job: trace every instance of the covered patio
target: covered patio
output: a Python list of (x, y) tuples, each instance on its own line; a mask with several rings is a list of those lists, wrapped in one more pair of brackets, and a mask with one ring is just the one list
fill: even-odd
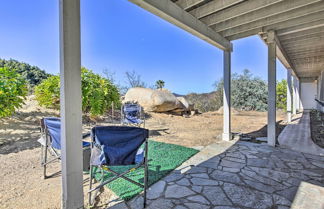
[[(231, 126), (231, 103), (230, 99), (231, 67), (231, 53), (233, 49), (231, 41), (258, 34), (268, 47), (268, 105), (267, 146), (261, 145), (260, 152), (251, 150), (257, 157), (240, 156), (234, 157), (242, 161), (243, 167), (235, 168), (245, 175), (256, 173), (261, 173), (275, 175), (274, 180), (282, 183), (291, 177), (289, 169), (285, 174), (277, 173), (290, 165), (273, 164), (273, 169), (279, 168), (275, 174), (266, 166), (272, 166), (270, 162), (282, 148), (275, 148), (278, 143), (276, 136), (276, 59), (278, 58), (287, 69), (287, 121), (291, 122), (292, 115), (304, 110), (316, 108), (323, 111), (324, 91), (324, 2), (320, 0), (228, 0), (224, 1), (214, 0), (129, 0), (132, 2), (189, 32), (222, 50), (224, 54), (224, 66), (223, 70), (224, 86), (224, 104), (223, 141), (232, 141)], [(80, 138), (82, 125), (81, 118), (81, 85), (80, 8), (80, 0), (60, 0), (60, 55), (61, 95), (62, 141), (62, 208), (83, 208), (82, 150)], [(299, 169), (305, 179), (314, 184), (323, 186), (323, 157), (317, 157), (291, 153), (283, 148), (282, 152), (291, 157), (291, 163), (298, 166), (290, 169)], [(204, 172), (199, 172), (202, 177), (217, 171), (210, 169), (217, 169), (209, 166), (218, 166), (219, 160), (217, 156), (209, 158), (217, 160), (209, 162)], [(238, 143), (226, 152), (234, 154), (249, 150), (251, 145)], [(296, 187), (296, 180), (292, 182), (284, 188), (274, 188), (273, 192)], [(233, 190), (233, 197), (240, 199), (234, 192), (236, 187), (227, 182), (228, 189), (229, 193)], [(272, 206), (277, 201), (275, 197), (270, 198), (265, 194), (261, 197), (266, 201), (271, 201)], [(256, 164), (257, 170), (245, 169), (244, 166), (248, 166), (249, 162)], [(257, 176), (244, 177), (242, 175), (237, 178), (244, 178), (244, 182), (248, 181)], [(166, 206), (161, 208), (171, 208), (178, 204), (172, 201), (170, 207)], [(242, 205), (242, 207), (255, 208), (257, 205)], [(282, 207), (287, 207), (289, 203), (281, 203)], [(186, 207), (179, 201), (179, 208)], [(256, 187), (263, 187), (259, 184), (252, 184)], [(261, 205), (271, 205), (263, 201)], [(242, 201), (249, 201), (242, 196)], [(231, 202), (233, 206), (234, 201), (230, 196)], [(215, 188), (222, 184), (218, 182)], [(169, 201), (162, 201), (164, 205)], [(226, 172), (221, 171), (219, 176)], [(179, 193), (186, 191), (181, 189)], [(211, 204), (217, 208), (217, 204)]]
[[(152, 186), (148, 193), (148, 208), (153, 209), (167, 209), (171, 208), (182, 209), (211, 209), (265, 208), (278, 208), (282, 209), (295, 208), (306, 208), (319, 209), (323, 207), (324, 203), (322, 199), (324, 182), (322, 173), (324, 172), (324, 157), (297, 152), (290, 149), (272, 147), (265, 144), (258, 144), (247, 142), (242, 142), (232, 143), (223, 141), (219, 143), (208, 146), (195, 156), (169, 175)], [(143, 197), (139, 196), (132, 201), (116, 204), (107, 208), (116, 209), (138, 209), (142, 208)]]

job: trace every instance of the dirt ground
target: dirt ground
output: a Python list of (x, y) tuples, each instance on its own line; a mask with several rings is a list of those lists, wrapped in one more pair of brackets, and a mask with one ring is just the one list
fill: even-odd
[[(40, 165), (40, 147), (36, 140), (40, 137), (39, 125), (39, 121), (42, 117), (57, 116), (58, 112), (39, 107), (32, 97), (29, 97), (25, 106), (9, 119), (0, 119), (0, 208), (35, 208), (39, 209), (56, 208), (60, 208), (60, 195), (61, 191), (60, 174), (48, 179), (44, 180), (42, 176), (42, 168)], [(188, 117), (151, 113), (146, 121), (146, 126), (150, 131), (151, 138), (158, 141), (177, 144), (189, 147), (200, 148), (216, 142), (221, 139), (222, 127), (222, 114), (215, 112), (210, 112)], [(239, 111), (232, 115), (232, 131), (238, 133), (247, 133), (252, 136), (256, 137), (261, 136), (266, 136), (266, 130), (267, 112), (241, 112)], [(99, 201), (102, 206), (97, 208), (104, 208), (111, 194), (105, 191)], [(277, 119), (278, 123), (281, 128), (285, 125), (284, 119), (286, 115), (282, 112), (277, 112)], [(60, 170), (60, 165), (58, 162), (50, 165), (48, 169), (49, 173), (54, 173)], [(84, 190), (86, 195), (88, 184), (87, 180), (88, 175), (84, 175)], [(93, 124), (88, 123), (84, 127), (85, 133)], [(108, 122), (101, 122), (96, 125), (104, 125)]]

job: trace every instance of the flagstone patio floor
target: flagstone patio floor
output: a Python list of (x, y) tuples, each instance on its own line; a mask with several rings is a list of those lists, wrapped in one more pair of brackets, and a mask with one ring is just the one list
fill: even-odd
[[(310, 154), (306, 154), (286, 148), (275, 147), (271, 147), (266, 144), (259, 144), (248, 142), (238, 142), (234, 143), (222, 142), (210, 146), (204, 149), (190, 160), (179, 168), (163, 179), (152, 186), (148, 193), (148, 204), (147, 208), (154, 209), (200, 209), (271, 208), (276, 209), (301, 208), (324, 209), (324, 157)], [(140, 196), (129, 202), (123, 202), (109, 208), (117, 209), (119, 208), (132, 209), (142, 208), (143, 198), (144, 197)]]

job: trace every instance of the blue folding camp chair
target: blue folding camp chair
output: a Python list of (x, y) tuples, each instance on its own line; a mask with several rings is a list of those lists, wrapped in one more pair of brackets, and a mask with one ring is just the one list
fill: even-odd
[[(109, 183), (119, 178), (122, 178), (144, 189), (144, 208), (146, 205), (146, 193), (148, 181), (148, 161), (147, 157), (148, 151), (148, 135), (149, 131), (146, 129), (138, 127), (126, 126), (99, 126), (93, 128), (91, 132), (92, 142), (91, 147), (90, 170), (90, 177), (89, 204), (92, 205), (92, 200), (96, 199), (91, 197), (91, 193)], [(125, 176), (126, 174), (144, 166), (144, 185)], [(101, 183), (96, 187), (92, 189), (92, 181), (94, 177), (94, 168), (100, 168), (101, 172)], [(114, 171), (110, 166), (124, 166), (127, 165), (133, 165), (131, 168), (121, 173)], [(105, 181), (104, 180), (104, 171), (110, 172), (115, 176)], [(140, 147), (144, 144), (144, 150)]]
[(129, 102), (124, 104), (123, 104), (121, 108), (121, 124), (126, 125), (130, 125), (140, 127), (141, 127), (142, 124), (144, 129), (145, 127), (145, 115), (141, 106), (140, 105), (136, 103)]
[[(49, 176), (46, 175), (46, 167), (48, 164), (61, 159), (60, 151), (61, 149), (61, 138), (60, 134), (61, 128), (61, 123), (60, 118), (50, 117), (45, 118), (41, 119), (41, 138), (39, 141), (41, 145), (41, 165), (43, 166), (44, 170), (43, 174), (45, 179)], [(89, 171), (90, 149), (91, 142), (82, 141), (83, 145), (83, 170), (85, 171)], [(83, 135), (83, 139), (84, 139), (90, 136), (90, 133), (88, 134)], [(48, 153), (52, 155), (52, 159), (48, 159)]]

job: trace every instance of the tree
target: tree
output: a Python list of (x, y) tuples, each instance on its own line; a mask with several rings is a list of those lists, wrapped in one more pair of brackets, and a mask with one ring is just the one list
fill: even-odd
[[(120, 106), (120, 95), (116, 86), (110, 81), (106, 78), (92, 72), (92, 71), (82, 67), (81, 72), (82, 101), (82, 111), (89, 114), (95, 116), (104, 114), (111, 106), (113, 101), (115, 107)], [(52, 76), (45, 80), (39, 85), (35, 89), (36, 100), (40, 103), (39, 104), (48, 108), (59, 109), (60, 95), (60, 79), (58, 75), (56, 76)]]
[(243, 110), (252, 110), (263, 111), (267, 110), (267, 85), (265, 81), (257, 77), (253, 77), (249, 70), (245, 69), (242, 74), (234, 74), (232, 81), (232, 95), (231, 100), (234, 108), (237, 108)]
[[(245, 69), (242, 74), (238, 74), (234, 73), (232, 76), (231, 85), (231, 102), (233, 107), (238, 109), (245, 110), (250, 110), (265, 111), (267, 108), (267, 86), (266, 82), (261, 79), (257, 77), (253, 77), (249, 70)], [(216, 91), (221, 94), (220, 98), (223, 98), (222, 94), (223, 88), (223, 80), (221, 80), (214, 84)]]
[(13, 114), (17, 108), (19, 108), (24, 104), (24, 100), (27, 94), (27, 89), (26, 80), (14, 70), (12, 69), (0, 67), (0, 118), (9, 116)]
[(141, 87), (145, 87), (143, 88), (147, 87), (147, 85), (143, 80), (142, 82), (141, 76), (134, 71), (128, 72), (128, 70), (125, 74), (127, 79), (128, 88)]
[(156, 87), (157, 89), (161, 89), (165, 86), (165, 82), (163, 80), (160, 80), (156, 81)]
[(26, 80), (28, 85), (30, 88), (30, 90), (32, 90), (34, 86), (38, 85), (41, 81), (49, 77), (50, 75), (36, 66), (32, 66), (26, 63), (17, 61), (17, 60), (12, 59), (8, 60), (0, 59), (0, 67), (5, 67), (9, 69), (10, 70), (14, 70), (19, 74)]
[(287, 81), (285, 79), (281, 80), (281, 81), (277, 83), (276, 89), (277, 93), (276, 101), (277, 105), (277, 108), (280, 109), (286, 110), (287, 94)]

